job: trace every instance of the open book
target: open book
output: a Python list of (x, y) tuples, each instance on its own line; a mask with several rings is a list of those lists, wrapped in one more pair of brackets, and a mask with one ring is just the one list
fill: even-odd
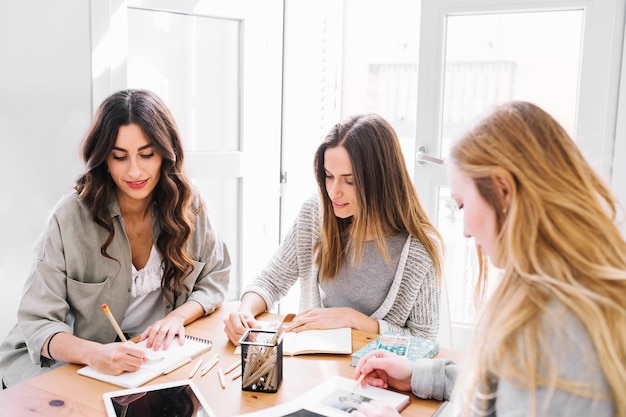
[(327, 354), (352, 354), (352, 339), (351, 328), (346, 327), (344, 328), (307, 330), (299, 332), (288, 332), (283, 335), (283, 355), (290, 356), (304, 354), (326, 353)]
[(177, 338), (174, 339), (167, 350), (163, 350), (155, 351), (146, 347), (146, 339), (137, 345), (146, 349), (146, 355), (151, 359), (143, 364), (136, 372), (126, 372), (119, 375), (111, 375), (102, 373), (88, 366), (80, 368), (77, 373), (81, 375), (96, 379), (126, 388), (133, 388), (142, 385), (163, 374), (169, 373), (188, 362), (193, 358), (208, 351), (212, 348), (212, 342), (209, 340), (186, 335), (184, 344), (180, 345)]
[(286, 403), (259, 411), (238, 416), (241, 417), (289, 417), (293, 416), (306, 417), (342, 417), (349, 416), (351, 412), (357, 409), (361, 403), (373, 400), (389, 404), (399, 411), (403, 410), (410, 402), (409, 395), (367, 385), (364, 388), (360, 386), (354, 390), (357, 381), (343, 377), (334, 376), (297, 398)]

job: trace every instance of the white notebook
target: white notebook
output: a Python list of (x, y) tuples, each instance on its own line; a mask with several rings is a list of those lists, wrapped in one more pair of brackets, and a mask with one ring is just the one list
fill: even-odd
[(212, 348), (212, 341), (187, 335), (184, 344), (180, 345), (177, 338), (174, 339), (167, 350), (154, 351), (146, 347), (146, 339), (137, 345), (144, 347), (147, 352), (147, 356), (156, 358), (144, 363), (141, 368), (134, 372), (126, 372), (119, 375), (111, 375), (100, 372), (88, 366), (83, 367), (78, 370), (78, 374), (127, 388), (138, 387), (163, 374), (176, 369), (179, 365), (189, 361), (193, 358), (208, 351)]
[(304, 354), (314, 354), (318, 353), (335, 354), (352, 354), (352, 339), (351, 328), (346, 327), (344, 328), (307, 330), (299, 332), (288, 332), (283, 335), (283, 355), (290, 356)]

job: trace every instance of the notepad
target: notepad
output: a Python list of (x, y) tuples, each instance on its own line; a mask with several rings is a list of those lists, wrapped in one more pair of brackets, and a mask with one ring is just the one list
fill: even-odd
[(154, 351), (146, 347), (146, 340), (137, 344), (145, 349), (148, 357), (159, 357), (155, 359), (145, 362), (136, 372), (126, 372), (119, 375), (111, 375), (100, 372), (89, 366), (82, 367), (76, 372), (80, 375), (96, 379), (126, 388), (133, 388), (142, 385), (174, 368), (179, 364), (189, 360), (208, 351), (212, 348), (212, 343), (210, 340), (186, 335), (184, 344), (180, 345), (177, 338), (174, 339), (167, 350)]
[(325, 353), (326, 354), (352, 354), (352, 339), (351, 328), (346, 327), (344, 328), (307, 330), (299, 332), (288, 332), (283, 335), (283, 355), (291, 356), (295, 355)]

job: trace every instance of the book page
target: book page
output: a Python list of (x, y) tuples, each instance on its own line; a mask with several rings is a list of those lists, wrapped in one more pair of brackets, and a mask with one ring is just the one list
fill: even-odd
[(300, 332), (289, 332), (284, 334), (283, 339), (283, 355), (289, 355), (321, 353), (340, 354), (352, 354), (352, 339), (351, 328), (347, 327), (345, 328), (308, 330)]

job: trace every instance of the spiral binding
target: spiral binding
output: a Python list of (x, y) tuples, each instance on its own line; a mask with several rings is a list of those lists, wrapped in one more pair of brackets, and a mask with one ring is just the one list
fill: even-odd
[(185, 338), (191, 340), (207, 344), (208, 345), (212, 345), (212, 341), (209, 339), (197, 337), (198, 336), (185, 335)]

